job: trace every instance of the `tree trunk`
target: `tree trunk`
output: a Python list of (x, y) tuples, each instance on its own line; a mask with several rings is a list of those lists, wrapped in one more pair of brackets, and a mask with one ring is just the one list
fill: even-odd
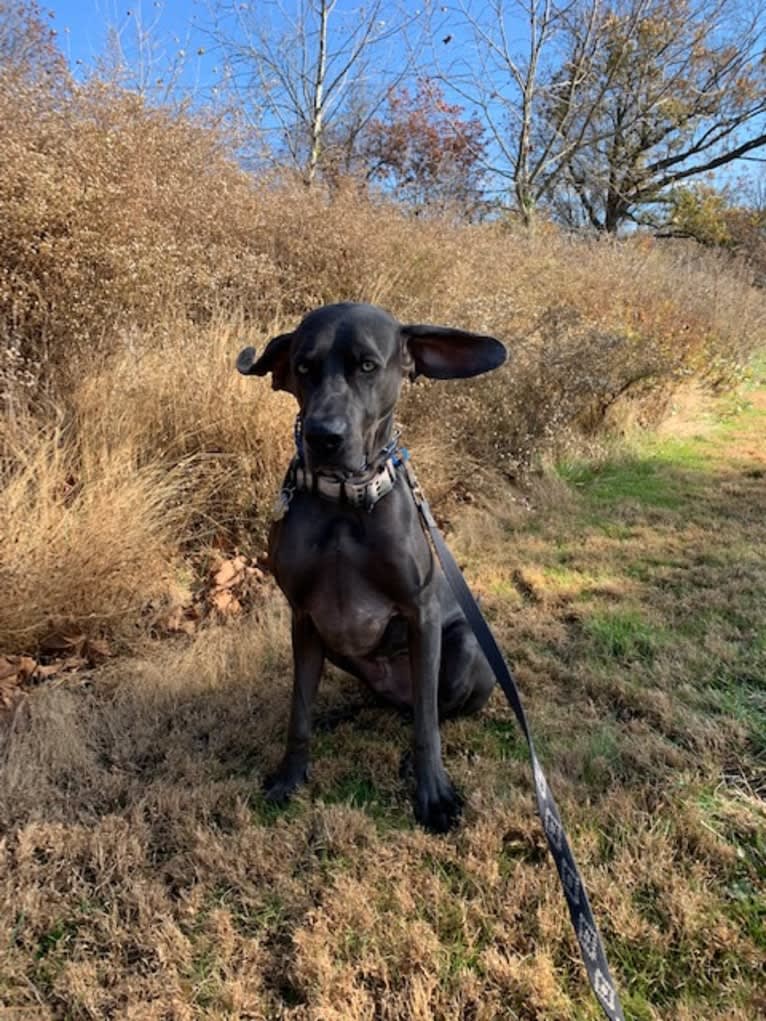
[(605, 208), (604, 229), (607, 233), (616, 234), (621, 223), (624, 217), (624, 205), (619, 197), (610, 191), (607, 197)]
[(326, 76), (328, 19), (331, 5), (327, 0), (322, 0), (320, 10), (319, 50), (318, 54), (311, 115), (309, 156), (306, 169), (305, 180), (307, 187), (311, 187), (314, 183), (322, 153), (324, 101), (324, 89)]

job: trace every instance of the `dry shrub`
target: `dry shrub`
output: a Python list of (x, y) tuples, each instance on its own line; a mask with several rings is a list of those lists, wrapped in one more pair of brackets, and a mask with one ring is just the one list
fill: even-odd
[(428, 434), (439, 437), (440, 450), (435, 462), (452, 461), (458, 475), (493, 466), (510, 479), (524, 478), (529, 467), (546, 451), (561, 454), (581, 445), (584, 437), (601, 427), (610, 408), (628, 393), (643, 421), (659, 419), (665, 399), (688, 374), (685, 352), (616, 330), (593, 327), (573, 308), (561, 307), (544, 312), (527, 334), (510, 340), (508, 365), (485, 379), (449, 386), (421, 385), (408, 392), (402, 411), (405, 421), (412, 423), (416, 444), (429, 443)]
[(601, 427), (617, 402), (633, 404), (632, 417), (643, 424), (657, 424), (678, 386), (693, 378), (715, 389), (736, 379), (753, 350), (766, 343), (766, 302), (743, 268), (690, 247), (669, 248), (641, 238), (630, 241), (567, 239), (555, 233), (535, 238), (508, 235), (495, 226), (461, 228), (467, 240), (462, 261), (464, 276), (476, 283), (472, 293), (466, 285), (444, 295), (444, 319), (504, 338), (509, 350), (508, 366), (493, 375), (470, 383), (423, 385), (410, 392), (401, 413), (419, 441), (424, 432), (437, 435), (443, 454), (469, 465), (497, 466), (513, 478), (545, 451), (564, 452)]
[(0, 369), (4, 377), (68, 375), (97, 352), (119, 349), (130, 330), (151, 331), (171, 313), (202, 323), (224, 310), (238, 310), (259, 325), (296, 317), (317, 304), (348, 298), (382, 303), (403, 319), (446, 319), (499, 334), (516, 345), (556, 309), (581, 320), (580, 331), (616, 339), (605, 356), (618, 365), (624, 349), (647, 345), (672, 356), (651, 365), (660, 376), (670, 367), (725, 375), (764, 334), (765, 304), (741, 272), (711, 255), (704, 259), (692, 249), (667, 250), (645, 239), (623, 242), (568, 239), (551, 230), (535, 239), (517, 235), (501, 224), (461, 225), (453, 220), (416, 219), (385, 201), (375, 201), (351, 184), (337, 189), (331, 197), (293, 182), (255, 178), (238, 167), (224, 136), (199, 116), (148, 106), (140, 97), (96, 80), (77, 86), (52, 73), (37, 79), (0, 74), (0, 141), (5, 159), (0, 191), (0, 333), (6, 353)]
[[(266, 279), (270, 269), (254, 240), (262, 230), (256, 201), (256, 185), (227, 158), (216, 132), (186, 116), (147, 107), (139, 97), (97, 82), (71, 89), (63, 99), (52, 94), (40, 110), (40, 87), (0, 78), (0, 141), (4, 154), (4, 172), (0, 190), (0, 317), (4, 338), (20, 347), (27, 363), (46, 375), (98, 350), (112, 349), (127, 329), (147, 327), (177, 304), (190, 315), (201, 315), (232, 297), (258, 314), (261, 294), (274, 292)], [(33, 90), (39, 102), (27, 105), (28, 91)]]
[[(502, 224), (461, 225), (454, 220), (418, 219), (348, 183), (328, 195), (293, 182), (255, 178), (239, 168), (224, 137), (198, 116), (150, 107), (137, 96), (96, 80), (75, 86), (55, 63), (38, 74), (0, 73), (0, 143), (4, 156), (0, 201), (0, 394), (7, 414), (3, 471), (7, 526), (1, 554), (12, 597), (0, 638), (14, 648), (66, 611), (100, 629), (117, 614), (135, 623), (139, 606), (156, 601), (158, 578), (172, 574), (179, 553), (197, 553), (209, 544), (257, 549), (291, 446), (292, 398), (272, 393), (267, 380), (241, 380), (232, 365), (244, 343), (261, 345), (317, 304), (350, 299), (381, 303), (404, 321), (439, 321), (498, 335), (509, 345), (509, 367), (477, 382), (437, 383), (408, 389), (401, 409), (406, 439), (436, 500), (476, 488), (467, 476), (515, 478), (546, 451), (576, 444), (621, 396), (636, 397), (655, 412), (678, 382), (694, 375), (716, 385), (734, 375), (750, 350), (766, 338), (766, 302), (741, 270), (714, 257), (641, 239), (619, 242), (568, 238), (551, 229), (535, 237), (520, 236)], [(25, 493), (35, 495), (29, 515)]]
[(234, 358), (243, 345), (251, 343), (261, 348), (276, 327), (264, 333), (247, 326), (239, 316), (226, 319), (217, 317), (202, 325), (170, 321), (125, 343), (97, 370), (84, 376), (70, 395), (70, 403), (84, 463), (112, 458), (114, 452), (129, 446), (133, 463), (139, 468), (153, 466), (176, 471), (187, 515), (184, 529), (177, 537), (186, 547), (218, 541), (262, 543), (265, 524), (290, 455), (292, 439), (293, 401), (286, 395), (273, 393), (267, 380), (245, 379), (234, 370)]
[(148, 601), (167, 592), (175, 557), (176, 529), (180, 523), (177, 479), (150, 465), (137, 471), (123, 450), (85, 473), (72, 441), (63, 428), (35, 432), (33, 423), (27, 423), (30, 433), (25, 436), (21, 427), (3, 430), (3, 457), (0, 493), (0, 575), (4, 596), (0, 610), (0, 646), (7, 651), (33, 648), (38, 640), (53, 632), (130, 634)]
[(1, 489), (0, 572), (6, 597), (0, 610), (0, 647), (5, 651), (32, 647), (49, 633), (64, 630), (135, 637), (138, 624), (153, 624), (159, 610), (175, 597), (182, 552), (237, 540), (253, 547), (263, 543), (263, 528), (289, 454), (291, 411), (287, 398), (272, 393), (266, 381), (243, 380), (232, 369), (232, 354), (242, 340), (234, 324), (211, 323), (208, 327), (166, 332), (160, 346), (155, 337), (135, 339), (75, 386), (56, 426), (41, 426), (31, 416), (8, 420), (0, 437), (3, 471)]

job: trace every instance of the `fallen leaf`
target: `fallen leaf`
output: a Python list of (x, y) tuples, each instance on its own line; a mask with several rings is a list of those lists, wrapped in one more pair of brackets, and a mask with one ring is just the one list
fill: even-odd
[(36, 680), (45, 680), (58, 674), (62, 668), (62, 664), (58, 662), (55, 662), (47, 665), (38, 664), (33, 677)]
[(224, 589), (211, 594), (211, 605), (220, 613), (227, 616), (236, 614), (240, 612), (242, 608), (238, 599), (229, 591)]
[(62, 633), (54, 632), (44, 638), (40, 644), (40, 649), (42, 653), (48, 656), (56, 655), (81, 654), (84, 645), (86, 641), (86, 636), (81, 634), (73, 635), (69, 635)]
[(235, 584), (241, 577), (246, 565), (246, 559), (241, 555), (231, 559), (225, 560), (216, 571), (213, 579), (214, 585), (218, 588), (228, 588)]
[(19, 672), (16, 663), (6, 657), (0, 657), (0, 681), (3, 681), (7, 678), (14, 677)]
[(75, 655), (70, 657), (69, 657), (60, 662), (60, 669), (63, 671), (74, 671), (88, 665), (88, 661), (84, 657)]
[(112, 651), (110, 646), (106, 640), (102, 639), (88, 639), (84, 644), (82, 654), (91, 666), (100, 661), (112, 656)]
[(37, 662), (33, 657), (23, 655), (18, 657), (18, 675), (21, 683), (31, 678), (34, 674), (38, 666)]
[(181, 632), (187, 634), (192, 634), (196, 629), (200, 614), (196, 607), (177, 606), (171, 608), (158, 622), (160, 628), (170, 633), (174, 633)]
[(12, 708), (17, 701), (24, 695), (19, 686), (6, 681), (0, 682), (0, 709), (8, 710)]

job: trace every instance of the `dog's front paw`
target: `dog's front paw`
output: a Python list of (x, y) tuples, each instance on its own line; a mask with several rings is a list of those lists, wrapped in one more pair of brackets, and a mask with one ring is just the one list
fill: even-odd
[(285, 803), (299, 786), (306, 782), (309, 767), (305, 763), (283, 762), (276, 771), (266, 777), (263, 784), (263, 790), (266, 800), (278, 804)]
[(441, 777), (417, 785), (414, 805), (416, 818), (420, 824), (432, 833), (446, 833), (457, 825), (462, 814), (463, 800), (445, 772)]

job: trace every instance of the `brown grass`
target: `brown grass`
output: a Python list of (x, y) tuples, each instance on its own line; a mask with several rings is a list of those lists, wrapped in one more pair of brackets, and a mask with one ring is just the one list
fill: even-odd
[(286, 395), (272, 393), (268, 380), (245, 380), (234, 371), (233, 360), (241, 347), (251, 342), (261, 348), (277, 327), (264, 328), (243, 322), (241, 317), (229, 316), (198, 326), (171, 322), (135, 339), (128, 347), (117, 350), (96, 372), (84, 374), (68, 400), (84, 463), (92, 459), (109, 461), (117, 451), (127, 446), (135, 466), (153, 465), (178, 470), (187, 526), (178, 536), (180, 544), (203, 546), (223, 536), (239, 541), (254, 531), (262, 542), (263, 528), (292, 450), (293, 400)]
[[(309, 788), (285, 812), (266, 807), (258, 792), (260, 779), (279, 755), (287, 707), (289, 656), (285, 605), (277, 597), (254, 617), (108, 666), (81, 684), (77, 679), (27, 696), (3, 726), (0, 810), (6, 833), (0, 877), (0, 914), (9, 937), (0, 948), (0, 1003), (33, 1018), (333, 1018), (438, 1019), (519, 1017), (533, 1021), (596, 1019), (532, 803), (525, 751), (509, 711), (497, 695), (481, 718), (444, 725), (446, 763), (469, 798), (464, 825), (445, 839), (417, 830), (397, 765), (409, 741), (409, 723), (371, 704), (353, 683), (332, 672), (323, 687), (316, 726), (315, 764)], [(546, 510), (465, 511), (452, 540), (517, 671), (540, 751), (579, 857), (629, 1016), (650, 1021), (751, 1021), (765, 1010), (761, 977), (766, 958), (759, 893), (764, 877), (763, 673), (764, 633), (763, 411), (753, 410), (698, 440), (644, 448), (573, 484), (547, 482), (557, 501)], [(635, 472), (645, 480), (638, 497), (631, 495)]]
[(35, 423), (28, 423), (29, 433), (22, 439), (18, 432), (4, 436), (7, 468), (0, 493), (0, 573), (4, 594), (0, 620), (0, 643), (7, 652), (34, 648), (38, 639), (52, 633), (84, 629), (92, 635), (106, 632), (136, 639), (125, 627), (134, 626), (148, 603), (166, 588), (172, 568), (181, 516), (177, 504), (178, 482), (152, 466), (138, 470), (123, 450), (107, 461), (84, 470), (60, 429), (35, 432)]
[(38, 641), (55, 631), (118, 636), (122, 642), (135, 642), (178, 595), (191, 566), (183, 560), (217, 543), (255, 536), (250, 545), (262, 542), (263, 524), (289, 455), (292, 414), (288, 401), (271, 394), (267, 381), (248, 386), (231, 368), (231, 353), (249, 332), (233, 323), (215, 324), (164, 336), (162, 353), (151, 343), (120, 351), (74, 387), (54, 426), (41, 425), (39, 418), (24, 416), (6, 422), (0, 435), (2, 453), (0, 571), (5, 597), (0, 608), (0, 647), (4, 652), (33, 651)]

